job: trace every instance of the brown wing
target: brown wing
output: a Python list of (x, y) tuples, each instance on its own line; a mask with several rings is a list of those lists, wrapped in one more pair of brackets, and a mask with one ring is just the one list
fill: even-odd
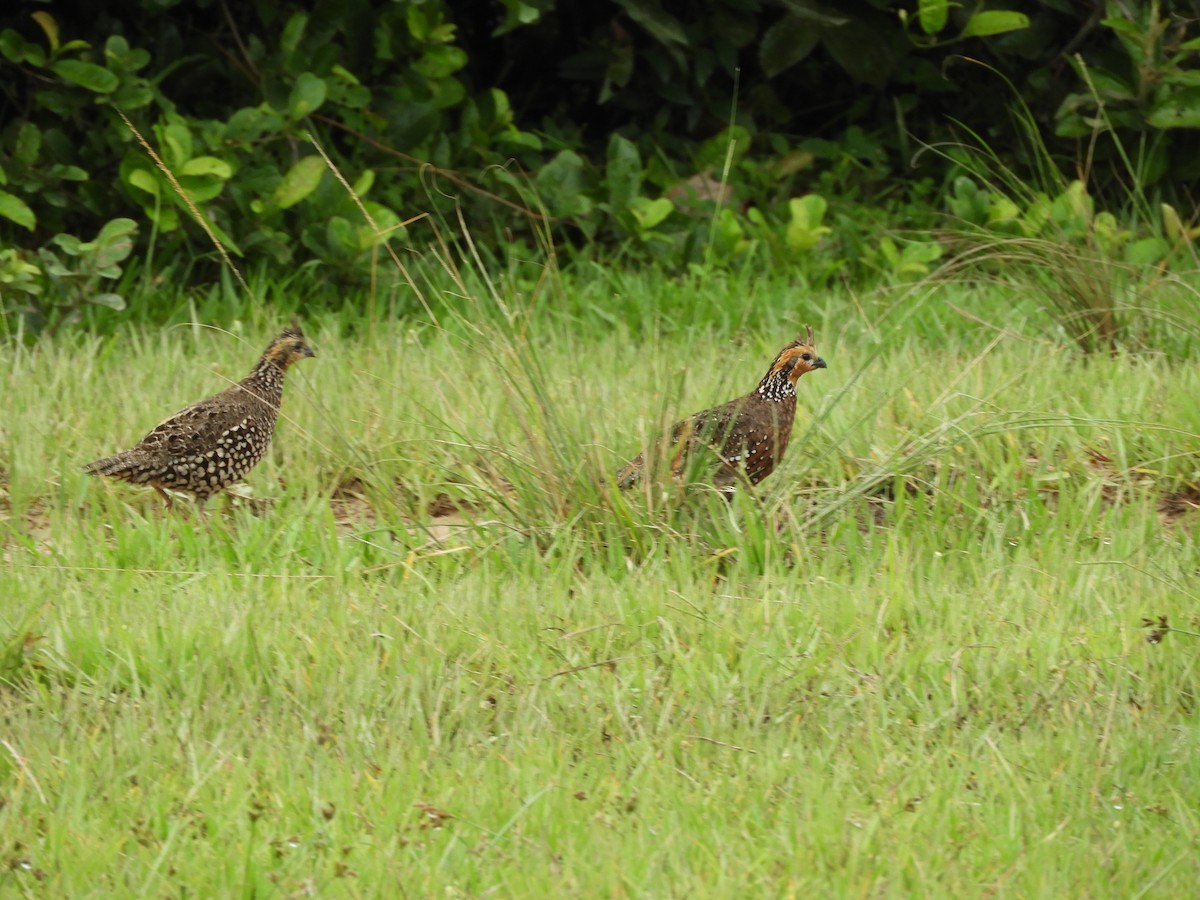
[(691, 450), (697, 447), (708, 447), (724, 456), (727, 451), (736, 453), (732, 446), (736, 441), (736, 437), (747, 419), (747, 405), (743, 397), (717, 407), (702, 411), (677, 424), (673, 429), (672, 438), (673, 442), (677, 442), (686, 436), (687, 450)]
[(199, 447), (215, 447), (223, 434), (234, 428), (250, 426), (256, 417), (262, 417), (257, 407), (262, 403), (238, 384), (224, 392), (191, 405), (173, 415), (152, 429), (139, 443), (136, 448), (166, 464), (168, 460), (189, 456)]
[[(719, 467), (715, 480), (719, 487), (733, 483), (742, 471), (755, 484), (771, 472), (782, 453), (791, 422), (792, 409), (784, 404), (764, 404), (754, 393), (719, 406), (704, 410), (676, 423), (670, 433), (671, 451), (669, 459), (670, 471), (674, 477), (680, 477), (692, 455), (698, 451), (711, 453)], [(618, 484), (625, 489), (636, 484), (646, 467), (646, 454), (642, 453), (617, 473)]]
[(691, 417), (693, 423), (685, 452), (690, 453), (697, 448), (707, 448), (719, 458), (721, 466), (716, 478), (718, 485), (732, 484), (741, 472), (755, 485), (771, 473), (786, 449), (795, 408), (789, 403), (765, 403), (750, 395)]
[(737, 436), (746, 418), (744, 397), (731, 402), (699, 412), (678, 423), (672, 428), (671, 441), (677, 448), (671, 458), (671, 471), (674, 476), (680, 476), (688, 460), (697, 450), (713, 452), (720, 460), (723, 468), (731, 465), (736, 465), (741, 452)]

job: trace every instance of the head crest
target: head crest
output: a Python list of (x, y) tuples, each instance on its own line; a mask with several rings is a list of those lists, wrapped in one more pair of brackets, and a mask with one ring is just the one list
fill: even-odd
[(299, 317), (294, 315), (289, 325), (282, 332), (281, 337), (303, 339), (304, 335), (300, 323)]

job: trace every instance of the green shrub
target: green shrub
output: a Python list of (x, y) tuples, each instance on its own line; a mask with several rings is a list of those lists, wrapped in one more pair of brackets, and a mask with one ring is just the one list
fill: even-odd
[[(1016, 176), (1039, 184), (1046, 158), (1068, 182), (1083, 168), (1096, 219), (1130, 255), (1141, 239), (1165, 228), (1161, 203), (1182, 211), (1197, 163), (1196, 43), (1189, 2), (1109, 3), (1103, 20), (1059, 0), (1025, 3), (1020, 12), (933, 0), (854, 0), (836, 5), (797, 0), (697, 0), (685, 18), (657, 0), (562, 3), (557, 0), (508, 0), (485, 7), (462, 0), (353, 0), (338, 5), (177, 3), (94, 3), (87, 19), (48, 9), (0, 14), (0, 50), (8, 74), (0, 86), (0, 239), (24, 254), (7, 260), (5, 277), (24, 284), (37, 253), (55, 235), (89, 235), (119, 217), (141, 222), (136, 253), (196, 280), (212, 277), (210, 230), (233, 255), (287, 274), (303, 264), (336, 284), (374, 281), (382, 240), (419, 246), (429, 238), (411, 224), (425, 214), (457, 226), (459, 215), (488, 248), (542, 244), (575, 258), (654, 259), (680, 271), (694, 265), (793, 265), (808, 278), (919, 278), (941, 252), (930, 236), (941, 208), (962, 203), (955, 160), (913, 148), (955, 139), (962, 125), (1000, 152), (1001, 163)], [(1009, 107), (1020, 96), (1036, 122), (1056, 122), (1046, 156), (1028, 152), (1013, 136)], [(154, 161), (119, 114), (125, 114), (162, 161)], [(1130, 179), (1141, 198), (1135, 210), (1126, 204)], [(1195, 229), (1185, 216), (1176, 216), (1178, 236)], [(1057, 65), (1065, 51), (1074, 69)]]

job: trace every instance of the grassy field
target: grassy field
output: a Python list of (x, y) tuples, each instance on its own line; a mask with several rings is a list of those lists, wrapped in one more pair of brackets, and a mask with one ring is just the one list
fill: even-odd
[[(629, 285), (592, 290), (588, 304), (553, 315), (479, 313), (436, 326), (385, 318), (366, 327), (313, 316), (305, 322), (320, 355), (291, 373), (275, 445), (237, 499), (164, 513), (154, 493), (85, 477), (80, 465), (131, 444), (162, 417), (244, 375), (283, 317), (255, 316), (230, 329), (124, 327), (107, 337), (61, 335), (30, 348), (0, 346), (0, 677), (0, 894), (39, 896), (1187, 896), (1200, 881), (1198, 639), (1174, 632), (1152, 645), (1143, 618), (1198, 631), (1200, 371), (1195, 350), (1084, 356), (1005, 299), (946, 288), (886, 302), (833, 294), (797, 300), (786, 283), (756, 285), (753, 316), (733, 308), (695, 324), (661, 310), (660, 295), (726, 310), (727, 287)], [(619, 495), (605, 479), (668, 420), (751, 389), (782, 344), (810, 321), (829, 367), (800, 381), (801, 409), (789, 459), (757, 492), (724, 505), (700, 484)], [(628, 310), (640, 305), (663, 313), (634, 330)]]

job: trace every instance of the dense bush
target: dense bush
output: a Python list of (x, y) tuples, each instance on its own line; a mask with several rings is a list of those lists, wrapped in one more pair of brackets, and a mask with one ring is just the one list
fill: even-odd
[[(682, 265), (700, 259), (805, 259), (814, 278), (872, 268), (900, 276), (924, 273), (942, 245), (900, 237), (903, 229), (928, 230), (974, 188), (989, 206), (1020, 203), (970, 161), (977, 150), (1018, 178), (1034, 179), (1051, 199), (1078, 177), (1100, 208), (1152, 217), (1160, 201), (1178, 205), (1199, 172), (1200, 44), (1189, 29), (1200, 3), (1117, 0), (1088, 6), (1062, 0), (957, 5), (944, 0), (851, 0), (831, 5), (809, 0), (611, 0), (587, 4), (554, 0), (416, 0), (262, 4), (142, 0), (91, 4), (86, 19), (55, 5), (9, 7), (0, 22), (4, 76), (0, 95), (0, 282), (7, 298), (44, 294), (48, 263), (33, 250), (62, 245), (62, 235), (91, 235), (116, 218), (140, 221), (138, 260), (190, 273), (195, 260), (213, 256), (211, 241), (193, 219), (193, 204), (231, 253), (284, 270), (310, 264), (339, 279), (363, 279), (383, 234), (404, 239), (403, 223), (425, 212), (444, 216), (460, 205), (484, 244), (535, 240), (545, 220), (558, 247), (607, 248)], [(312, 135), (348, 180), (342, 186), (309, 140)], [(160, 169), (121, 117), (122, 112), (158, 152)], [(1020, 102), (1026, 131), (1014, 129), (1013, 104)]]
[[(20, 71), (9, 83), (3, 137), (10, 198), (0, 210), (39, 241), (59, 230), (78, 230), (113, 215), (136, 213), (154, 226), (167, 250), (180, 250), (191, 215), (186, 205), (116, 112), (124, 112), (143, 133), (193, 201), (207, 211), (212, 229), (233, 252), (268, 257), (284, 266), (309, 257), (351, 269), (377, 239), (345, 191), (330, 176), (306, 138), (311, 130), (343, 164), (380, 230), (394, 228), (413, 189), (414, 177), (394, 177), (398, 158), (379, 153), (354, 131), (407, 150), (410, 173), (423, 161), (469, 167), (490, 161), (511, 140), (520, 141), (502, 97), (486, 89), (470, 95), (456, 74), (466, 61), (438, 4), (338, 4), (312, 13), (267, 5), (234, 9), (217, 3), (175, 4), (143, 0), (133, 10), (114, 3), (78, 36), (79, 22), (59, 22), (43, 10), (1, 34), (0, 50)], [(210, 249), (203, 239), (193, 251)]]

